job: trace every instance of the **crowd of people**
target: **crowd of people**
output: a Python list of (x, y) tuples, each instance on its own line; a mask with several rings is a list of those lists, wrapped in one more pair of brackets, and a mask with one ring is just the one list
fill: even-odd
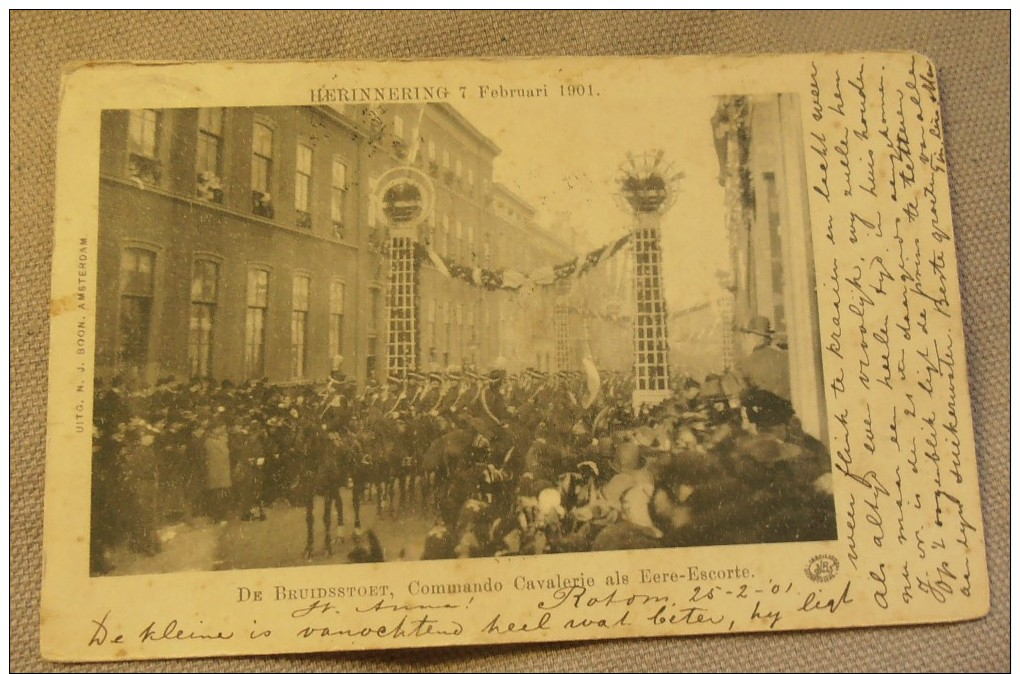
[(142, 555), (160, 551), (159, 527), (171, 521), (206, 517), (213, 521), (265, 519), (270, 505), (282, 501), (307, 508), (306, 552), (311, 555), (316, 538), (312, 507), (325, 495), (325, 550), (331, 554), (330, 520), (331, 496), (341, 518), (342, 491), (355, 506), (356, 543), (350, 561), (384, 561), (386, 554), (374, 531), (361, 531), (359, 505), (370, 498), (377, 505), (376, 530), (388, 526), (382, 515), (414, 510), (435, 524), (424, 541), (424, 559), (634, 548), (831, 539), (836, 536), (828, 449), (802, 430), (789, 401), (733, 372), (698, 381), (683, 376), (671, 382), (672, 396), (654, 407), (632, 408), (632, 376), (613, 372), (477, 372), (452, 368), (442, 373), (414, 374), (361, 388), (337, 372), (320, 385), (281, 387), (264, 382), (162, 381), (151, 387), (130, 390), (117, 380), (96, 386), (94, 423), (92, 513), (92, 570), (96, 575), (111, 572), (108, 551), (121, 544)]

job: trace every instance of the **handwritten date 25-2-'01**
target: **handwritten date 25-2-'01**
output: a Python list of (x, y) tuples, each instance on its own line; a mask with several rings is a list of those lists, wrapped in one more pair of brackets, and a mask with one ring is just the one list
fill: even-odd
[[(86, 644), (97, 649), (122, 647), (126, 644), (160, 644), (171, 651), (176, 644), (200, 641), (261, 641), (280, 634), (305, 640), (349, 638), (413, 642), (472, 633), (487, 641), (516, 636), (588, 629), (610, 633), (641, 625), (655, 633), (714, 632), (734, 631), (752, 624), (769, 630), (782, 628), (790, 616), (817, 612), (832, 615), (853, 602), (850, 580), (824, 587), (808, 582), (804, 583), (727, 579), (714, 583), (670, 580), (668, 574), (643, 569), (631, 588), (628, 574), (617, 572), (606, 577), (605, 582), (562, 586), (557, 589), (526, 593), (533, 598), (497, 612), (474, 611), (477, 596), (460, 593), (418, 601), (398, 601), (394, 599), (315, 598), (309, 601), (267, 594), (266, 613), (248, 629), (236, 630), (214, 625), (206, 619), (187, 620), (180, 618), (147, 621), (144, 625), (122, 625), (112, 610), (92, 620)], [(719, 575), (745, 575), (740, 568)], [(273, 623), (273, 631), (259, 625)]]

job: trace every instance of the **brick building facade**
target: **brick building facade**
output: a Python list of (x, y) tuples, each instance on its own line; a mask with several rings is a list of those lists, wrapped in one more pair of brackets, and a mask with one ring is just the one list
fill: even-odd
[[(384, 253), (387, 234), (373, 204), (374, 179), (392, 166), (410, 165), (430, 177), (436, 196), (433, 211), (420, 233), (420, 241), (463, 264), (496, 268), (523, 265), (524, 270), (559, 261), (574, 254), (564, 242), (534, 224), (535, 211), (514, 193), (492, 182), (492, 166), (500, 149), (447, 103), (430, 105), (112, 110), (104, 112), (101, 127), (96, 372), (101, 379), (120, 374), (141, 382), (198, 376), (237, 381), (262, 377), (278, 383), (323, 380), (339, 355), (346, 374), (360, 382), (385, 376), (387, 263)], [(420, 293), (420, 362), (424, 370), (464, 363), (486, 368), (502, 354), (521, 354), (510, 367), (543, 366), (541, 339), (528, 348), (513, 311), (525, 312), (537, 322), (552, 309), (544, 291), (525, 301), (508, 293), (485, 291), (443, 276), (427, 263), (422, 265)], [(531, 335), (550, 334), (539, 326)]]

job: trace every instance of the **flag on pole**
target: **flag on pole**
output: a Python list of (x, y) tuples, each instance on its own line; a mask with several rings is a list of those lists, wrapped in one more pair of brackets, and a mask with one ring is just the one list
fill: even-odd
[(451, 278), (451, 274), (449, 269), (444, 261), (436, 252), (432, 246), (425, 246), (418, 244), (421, 250), (423, 250), (428, 258), (440, 274), (447, 278)]
[(585, 374), (585, 394), (582, 403), (583, 409), (588, 409), (595, 401), (598, 397), (601, 385), (601, 379), (597, 368), (592, 358), (586, 357), (582, 360), (582, 364)]
[(406, 161), (407, 165), (412, 165), (415, 161), (420, 148), (421, 137), (420, 136), (420, 131), (425, 109), (425, 105), (421, 103), (418, 107), (418, 113), (417, 120), (411, 131), (411, 144), (408, 152)]

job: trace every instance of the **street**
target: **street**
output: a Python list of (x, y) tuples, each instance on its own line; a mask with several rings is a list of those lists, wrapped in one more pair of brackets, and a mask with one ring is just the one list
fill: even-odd
[[(353, 514), (350, 490), (343, 489), (345, 523), (342, 528), (337, 526), (335, 513), (332, 521), (334, 554), (325, 554), (322, 521), (323, 499), (315, 497), (315, 545), (312, 559), (305, 559), (306, 528), (304, 508), (279, 502), (266, 509), (266, 520), (241, 521), (235, 517), (221, 525), (204, 517), (163, 527), (159, 531), (162, 551), (152, 556), (135, 553), (123, 545), (110, 552), (110, 561), (116, 566), (111, 575), (130, 575), (174, 572), (283, 567), (348, 563), (348, 553), (352, 550)], [(383, 547), (386, 561), (418, 560), (422, 554), (426, 535), (434, 520), (416, 507), (394, 517), (385, 503), (381, 518), (374, 502), (361, 505), (362, 530), (374, 529)]]

